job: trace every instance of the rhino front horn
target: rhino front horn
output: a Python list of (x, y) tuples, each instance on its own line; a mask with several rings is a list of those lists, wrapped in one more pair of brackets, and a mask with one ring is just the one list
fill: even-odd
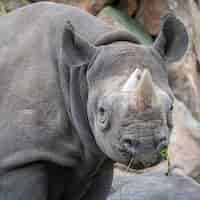
[(137, 84), (138, 84), (139, 81), (141, 77), (142, 73), (142, 71), (138, 68), (136, 68), (136, 69), (131, 75), (124, 85), (122, 89), (123, 92), (130, 92), (134, 90), (132, 89), (135, 89)]
[(154, 106), (158, 103), (158, 99), (156, 93), (154, 83), (153, 83), (151, 74), (148, 69), (144, 69), (143, 74), (142, 72), (141, 78), (138, 84), (137, 85), (136, 89), (134, 93), (134, 97), (136, 105), (136, 109), (139, 111), (143, 111), (148, 108), (152, 108)]

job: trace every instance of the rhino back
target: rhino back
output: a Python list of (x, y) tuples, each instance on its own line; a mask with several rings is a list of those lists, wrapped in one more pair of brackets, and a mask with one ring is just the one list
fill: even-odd
[(35, 3), (25, 7), (18, 9), (11, 13), (0, 18), (0, 28), (1, 26), (0, 35), (1, 33), (0, 44), (7, 42), (11, 42), (12, 39), (15, 40), (19, 38), (20, 40), (20, 35), (25, 31), (39, 22), (41, 26), (38, 28), (44, 30), (50, 26), (54, 27), (56, 29), (60, 29), (61, 32), (67, 21), (70, 21), (73, 25), (76, 32), (89, 42), (93, 43), (102, 35), (112, 30), (111, 26), (107, 25), (102, 21), (95, 17), (81, 10), (81, 9), (70, 6), (48, 2), (38, 2), (40, 3)]

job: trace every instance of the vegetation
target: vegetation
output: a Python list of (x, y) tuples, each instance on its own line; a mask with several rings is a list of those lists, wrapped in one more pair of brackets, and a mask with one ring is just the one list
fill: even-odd
[(167, 148), (163, 149), (160, 153), (161, 155), (164, 160), (167, 160), (168, 157)]

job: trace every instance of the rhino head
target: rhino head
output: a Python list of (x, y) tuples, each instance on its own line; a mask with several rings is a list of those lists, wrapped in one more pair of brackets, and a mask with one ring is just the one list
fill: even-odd
[(131, 42), (131, 37), (128, 33), (126, 38), (115, 35), (114, 39), (109, 35), (102, 39), (100, 44), (95, 46), (87, 42), (80, 38), (75, 38), (72, 34), (68, 33), (68, 37), (71, 37), (72, 44), (67, 43), (67, 57), (68, 64), (74, 68), (82, 66), (87, 66), (87, 70), (86, 74), (87, 80), (87, 115), (91, 131), (93, 135), (98, 148), (111, 159), (115, 161), (127, 164), (131, 161), (133, 162), (133, 167), (147, 167), (159, 161), (159, 151), (168, 144), (170, 122), (169, 117), (172, 109), (173, 99), (173, 95), (168, 85), (167, 70), (167, 66), (172, 62), (179, 60), (184, 54), (187, 48), (188, 42), (188, 36), (184, 26), (178, 19), (171, 15), (163, 19), (162, 27), (159, 35), (152, 46), (148, 47)]

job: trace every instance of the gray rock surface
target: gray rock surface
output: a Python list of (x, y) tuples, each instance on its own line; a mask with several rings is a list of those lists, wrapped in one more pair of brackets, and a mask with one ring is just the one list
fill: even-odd
[(166, 176), (162, 174), (158, 173), (147, 174), (131, 176), (115, 176), (113, 181), (113, 185), (110, 196), (109, 196), (108, 200), (200, 200), (200, 186), (189, 177), (177, 176), (176, 175), (172, 176)]

